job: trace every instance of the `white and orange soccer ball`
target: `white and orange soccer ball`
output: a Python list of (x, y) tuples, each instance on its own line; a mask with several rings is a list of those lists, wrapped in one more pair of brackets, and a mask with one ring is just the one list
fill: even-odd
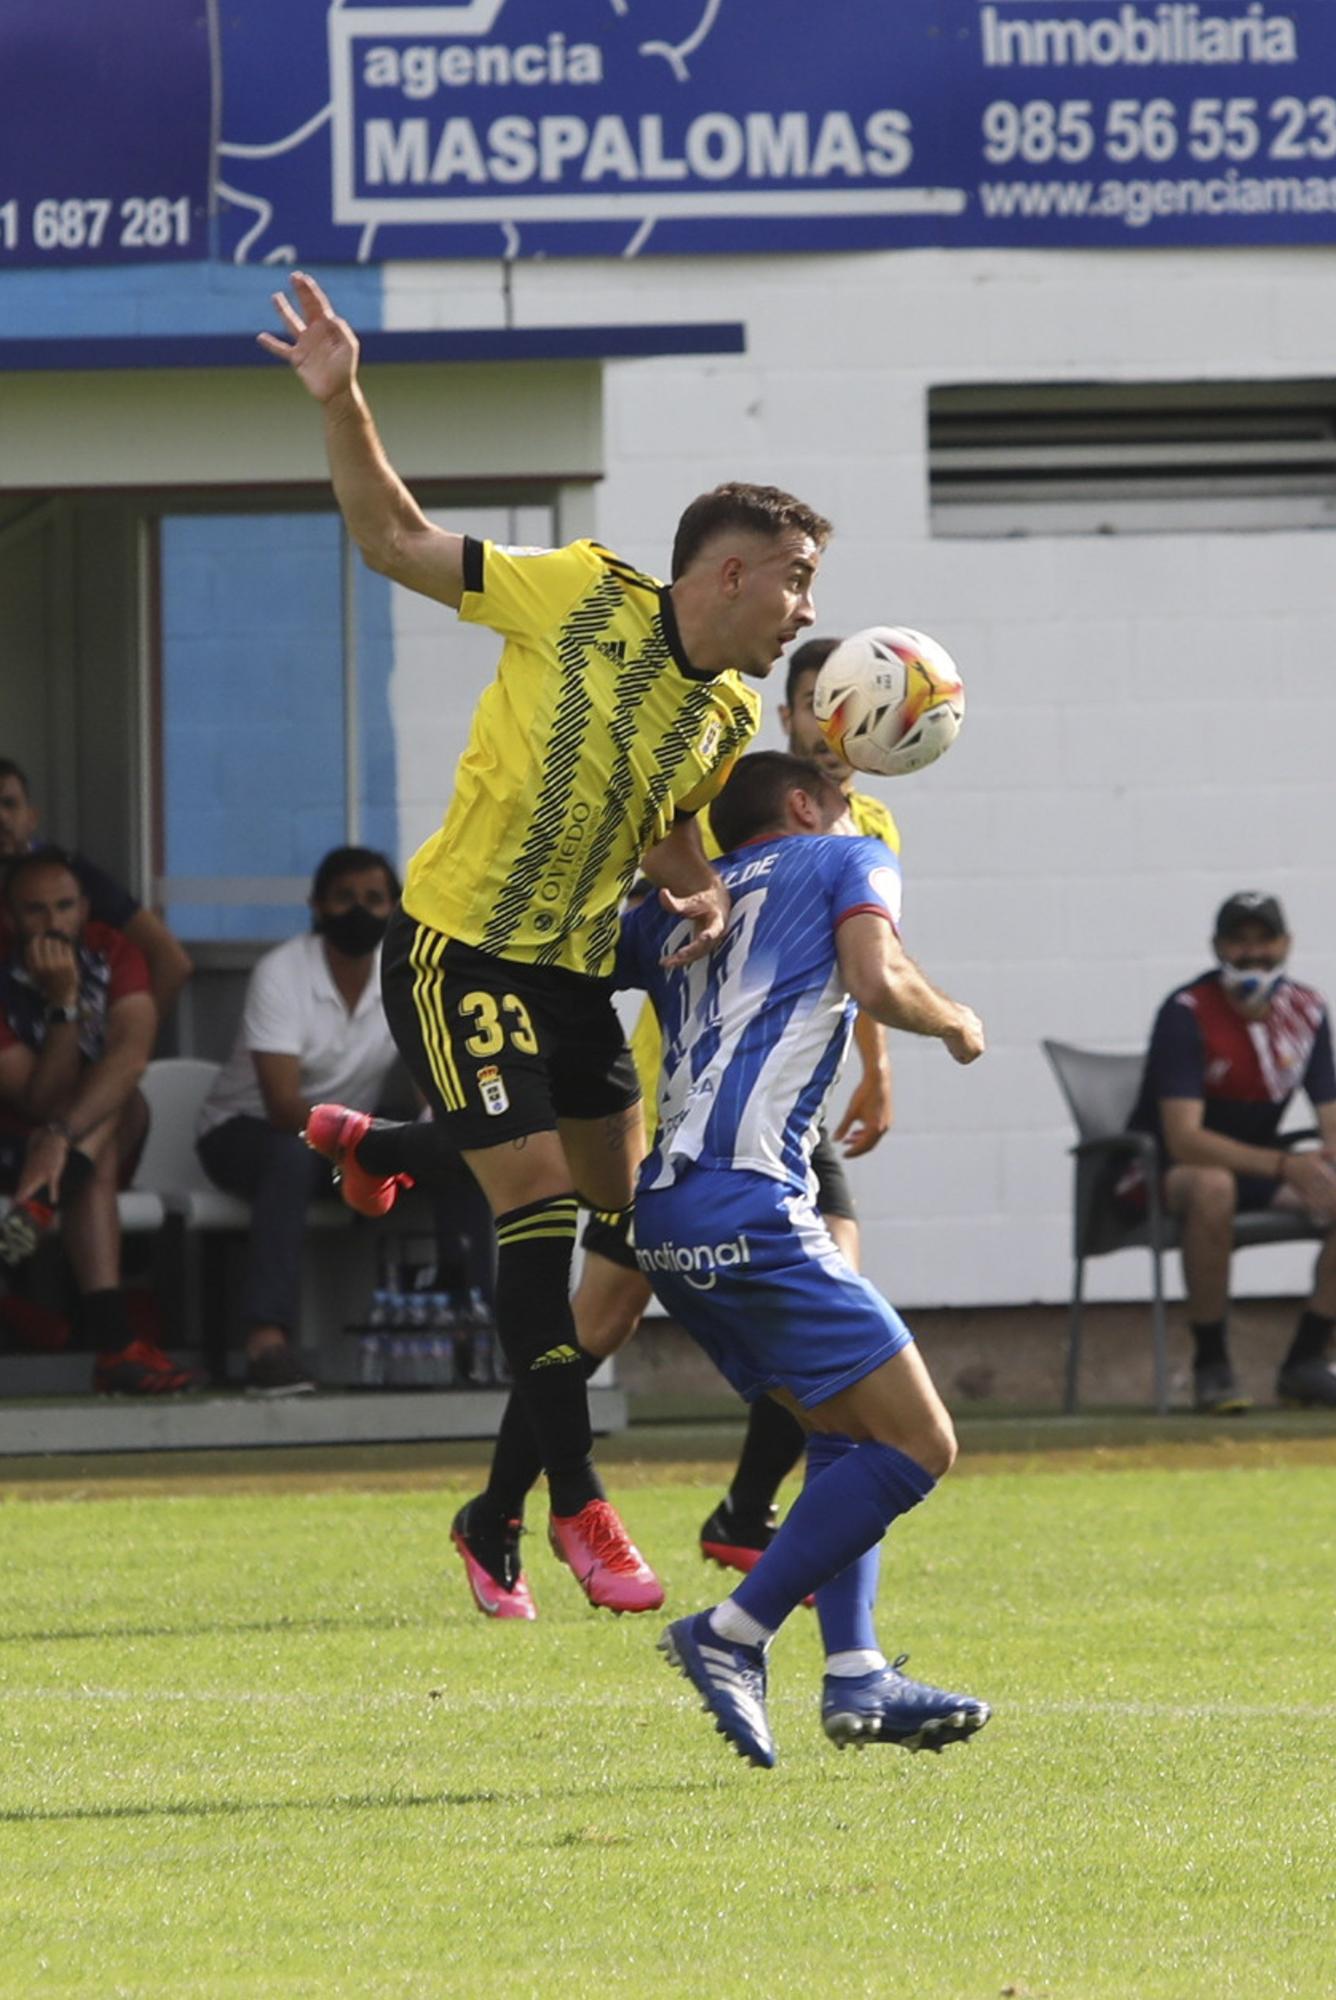
[(871, 627), (848, 636), (832, 651), (820, 669), (813, 692), (813, 713), (829, 745), (856, 771), (895, 777), (916, 771), (938, 759), (956, 739), (964, 715), (964, 691), (959, 672), (947, 650), (927, 635), (909, 628)]

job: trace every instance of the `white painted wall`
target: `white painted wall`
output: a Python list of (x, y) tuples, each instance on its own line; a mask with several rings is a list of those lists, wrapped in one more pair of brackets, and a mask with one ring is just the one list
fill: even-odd
[[(1206, 963), (1210, 918), (1225, 893), (1249, 885), (1280, 892), (1297, 935), (1296, 973), (1336, 993), (1336, 670), (1336, 580), (1329, 532), (934, 542), (927, 531), (926, 393), (933, 382), (975, 380), (1246, 378), (1331, 371), (1336, 271), (1327, 252), (914, 253), (816, 258), (518, 264), (513, 273), (516, 324), (739, 319), (749, 330), (746, 356), (610, 364), (606, 378), (606, 478), (597, 493), (597, 532), (633, 560), (662, 573), (676, 517), (690, 497), (728, 476), (775, 481), (831, 515), (838, 529), (819, 582), (819, 631), (898, 621), (929, 629), (957, 655), (969, 689), (967, 728), (942, 765), (889, 788), (906, 839), (906, 940), (932, 976), (982, 1012), (993, 1044), (985, 1063), (958, 1073), (939, 1049), (896, 1037), (897, 1132), (854, 1171), (870, 1276), (903, 1305), (1048, 1302), (1066, 1297), (1070, 1132), (1037, 1043), (1045, 1035), (1107, 1047), (1140, 1047), (1159, 998)], [(385, 325), (495, 324), (500, 280), (484, 269), (387, 266)], [(406, 664), (395, 702), (416, 800), (425, 730), (442, 760), (467, 719)], [(1241, 1259), (1237, 1291), (1302, 1290), (1310, 1257), (1284, 1248)], [(1145, 1260), (1124, 1258), (1094, 1267), (1096, 1296), (1142, 1296)]]

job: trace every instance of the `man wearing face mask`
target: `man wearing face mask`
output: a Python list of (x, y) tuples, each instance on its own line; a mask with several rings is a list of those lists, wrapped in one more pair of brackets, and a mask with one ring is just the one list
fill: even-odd
[[(1226, 1339), (1232, 1227), (1236, 1212), (1279, 1206), (1302, 1209), (1321, 1225), (1336, 1224), (1336, 1079), (1329, 1017), (1323, 997), (1284, 973), (1291, 941), (1279, 901), (1263, 891), (1243, 891), (1229, 897), (1217, 913), (1214, 937), (1217, 966), (1169, 995), (1156, 1017), (1141, 1088), (1128, 1128), (1153, 1135), (1161, 1152), (1166, 1207), (1180, 1222), (1184, 1273), (1194, 1345), (1194, 1404), (1201, 1413), (1239, 1413), (1249, 1408), (1230, 1365)], [(1336, 1371), (1328, 1357), (1336, 1310), (1336, 1236), (1330, 1233), (1318, 1256), (1312, 1293), (1279, 1371), (1276, 1390), (1283, 1401), (1336, 1408)], [(1297, 1089), (1305, 1091), (1317, 1118), (1321, 1150), (1292, 1152), (1276, 1142), (1286, 1109)], [(1138, 1166), (1119, 1183), (1118, 1197), (1131, 1212), (1144, 1209), (1145, 1191)]]
[(202, 1109), (197, 1141), (200, 1159), (216, 1184), (253, 1202), (243, 1299), (247, 1388), (268, 1396), (301, 1393), (314, 1387), (290, 1343), (299, 1313), (300, 1264), (307, 1204), (333, 1185), (329, 1165), (304, 1144), (301, 1134), (313, 1104), (330, 1096), (366, 1112), (377, 1106), (396, 1054), (380, 997), (379, 949), (401, 888), (391, 862), (379, 851), (345, 846), (327, 853), (315, 871), (311, 892), (312, 930), (269, 951), (253, 968), (236, 1042)]

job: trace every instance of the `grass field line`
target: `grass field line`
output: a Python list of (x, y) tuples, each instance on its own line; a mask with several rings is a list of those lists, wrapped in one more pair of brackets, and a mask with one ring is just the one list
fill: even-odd
[[(298, 1691), (97, 1687), (8, 1687), (0, 1688), (0, 1704), (71, 1702), (149, 1706), (164, 1703), (269, 1708), (356, 1714), (367, 1710), (416, 1708), (439, 1703), (446, 1711), (458, 1709), (503, 1711), (532, 1707), (532, 1690), (472, 1691), (455, 1696), (448, 1689), (332, 1695)], [(1336, 1703), (1251, 1703), (1228, 1700), (1146, 1700), (1078, 1697), (1008, 1699), (1002, 1712), (1006, 1717), (1079, 1716), (1101, 1715), (1137, 1719), (1173, 1717), (1183, 1721), (1281, 1719), (1336, 1720)], [(598, 1708), (640, 1708), (645, 1701), (644, 1690), (599, 1691)], [(588, 1691), (545, 1691), (544, 1708), (587, 1709)], [(810, 1704), (811, 1687), (804, 1693), (770, 1691), (770, 1706), (782, 1708)], [(685, 1696), (686, 1691), (666, 1682), (661, 1691)]]

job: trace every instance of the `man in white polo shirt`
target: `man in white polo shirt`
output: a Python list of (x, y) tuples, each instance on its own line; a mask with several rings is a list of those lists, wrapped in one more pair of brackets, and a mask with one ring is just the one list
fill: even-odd
[(378, 1105), (396, 1052), (380, 999), (380, 943), (401, 890), (395, 870), (384, 854), (356, 846), (328, 852), (315, 871), (310, 899), (314, 928), (267, 953), (253, 969), (236, 1043), (201, 1111), (197, 1143), (204, 1168), (220, 1187), (252, 1200), (253, 1216), (242, 1301), (248, 1389), (271, 1395), (300, 1393), (313, 1387), (290, 1342), (299, 1314), (301, 1253), (308, 1202), (332, 1187), (329, 1164), (305, 1145), (301, 1134), (313, 1105), (328, 1099), (368, 1112)]

